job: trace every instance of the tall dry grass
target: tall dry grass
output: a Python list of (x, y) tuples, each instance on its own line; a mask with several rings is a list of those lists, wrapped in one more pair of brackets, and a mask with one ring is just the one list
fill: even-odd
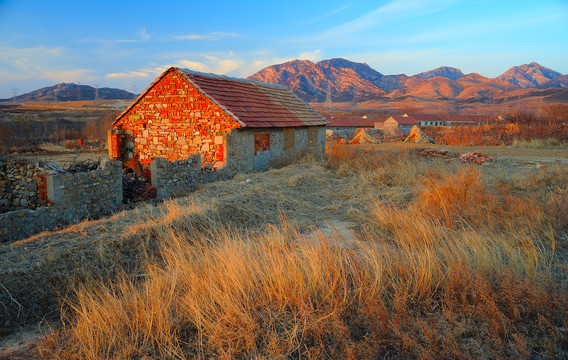
[[(328, 169), (354, 179), (353, 192), (384, 187), (403, 192), (403, 196), (392, 198), (379, 191), (361, 203), (359, 237), (355, 239), (307, 237), (282, 216), (278, 224), (253, 229), (221, 225), (198, 228), (185, 226), (184, 208), (171, 202), (159, 227), (153, 226), (159, 257), (148, 259), (143, 272), (123, 275), (111, 282), (78, 285), (75, 296), (66, 300), (65, 329), (45, 340), (41, 348), (44, 357), (72, 359), (294, 358), (559, 358), (567, 356), (568, 302), (565, 279), (552, 271), (559, 261), (557, 239), (567, 233), (566, 172), (551, 173), (515, 183), (489, 178), (472, 166), (458, 167), (438, 161), (419, 162), (407, 154), (368, 153), (364, 157), (341, 152), (329, 159)], [(291, 182), (304, 183), (301, 177)]]

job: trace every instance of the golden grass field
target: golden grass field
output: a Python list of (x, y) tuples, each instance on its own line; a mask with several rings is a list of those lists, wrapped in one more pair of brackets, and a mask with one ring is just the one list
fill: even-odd
[(318, 359), (385, 358), (395, 359), (568, 358), (568, 292), (568, 149), (563, 145), (547, 149), (528, 146), (472, 148), (445, 146), (452, 154), (479, 149), (497, 160), (485, 166), (461, 163), (457, 160), (417, 157), (422, 146), (397, 144), (332, 147), (325, 161), (306, 154), (288, 166), (262, 173), (239, 175), (232, 180), (204, 185), (189, 196), (154, 204), (148, 203), (101, 220), (85, 222), (57, 232), (46, 233), (0, 248), (0, 283), (4, 289), (5, 329), (45, 322), (40, 339), (2, 358), (87, 359), (299, 358)]

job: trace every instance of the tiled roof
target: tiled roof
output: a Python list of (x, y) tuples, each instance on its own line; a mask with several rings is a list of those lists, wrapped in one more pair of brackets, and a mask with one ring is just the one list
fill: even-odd
[(199, 90), (231, 115), (246, 127), (285, 127), (327, 125), (327, 120), (316, 111), (301, 100), (289, 90), (281, 85), (266, 84), (255, 81), (195, 72), (188, 70), (175, 68)]
[(392, 119), (391, 118), (398, 122), (398, 124), (403, 125), (417, 125), (417, 121), (412, 117), (408, 116), (409, 117), (401, 116), (395, 116), (397, 117), (392, 116), (388, 119)]
[(329, 122), (328, 126), (335, 127), (358, 127), (363, 128), (370, 127), (374, 127), (374, 124), (378, 122), (384, 122), (385, 120), (384, 118), (382, 119), (364, 118), (358, 117), (333, 117), (328, 119)]

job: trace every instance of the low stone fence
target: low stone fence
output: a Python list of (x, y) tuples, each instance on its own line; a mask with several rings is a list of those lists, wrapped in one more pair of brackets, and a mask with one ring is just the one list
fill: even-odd
[(34, 209), (47, 205), (47, 199), (45, 193), (45, 164), (32, 163), (23, 159), (14, 158), (0, 157), (0, 213), (11, 211), (27, 209)]
[(0, 215), (0, 242), (20, 239), (44, 230), (50, 230), (68, 224), (92, 217), (97, 217), (111, 213), (122, 205), (122, 162), (111, 160), (104, 160), (98, 169), (83, 173), (63, 173), (48, 175), (44, 175), (46, 182), (46, 197), (51, 206), (38, 208), (34, 210), (28, 209), (12, 211)]
[(171, 162), (163, 158), (154, 158), (149, 167), (151, 176), (151, 183), (157, 190), (157, 197), (159, 198), (179, 196), (195, 190), (195, 186), (199, 179), (201, 171), (200, 155), (192, 155), (188, 159), (173, 161)]
[[(10, 211), (0, 214), (0, 242), (15, 241), (46, 230), (51, 230), (90, 218), (95, 218), (112, 213), (121, 208), (123, 200), (122, 175), (122, 162), (114, 160), (104, 160), (98, 169), (82, 173), (58, 173), (22, 163), (11, 171), (10, 182), (6, 181), (2, 182), (5, 186), (0, 194), (1, 199), (7, 198), (5, 189), (14, 189), (14, 194), (9, 199), (12, 203), (16, 202), (24, 205), (38, 207)], [(156, 158), (143, 170), (150, 173), (151, 184), (156, 187), (158, 199), (185, 195), (195, 190), (196, 183), (208, 183), (232, 178), (233, 174), (228, 168), (206, 171), (201, 169), (200, 155), (195, 155), (187, 159), (170, 162), (162, 158)], [(4, 171), (7, 180), (9, 174)], [(25, 203), (20, 199), (29, 199)], [(12, 210), (15, 205), (10, 205)]]

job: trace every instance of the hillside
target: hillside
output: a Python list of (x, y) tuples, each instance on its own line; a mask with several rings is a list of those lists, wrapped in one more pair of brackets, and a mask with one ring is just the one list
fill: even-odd
[(316, 102), (323, 102), (326, 98), (328, 85), (333, 101), (349, 101), (357, 98), (381, 95), (387, 93), (372, 83), (379, 80), (384, 76), (365, 64), (356, 63), (341, 59), (331, 59), (316, 63), (306, 60), (296, 60), (281, 64), (268, 67), (249, 77), (251, 79), (268, 83), (281, 84), (289, 88), (305, 101)]
[(562, 76), (562, 74), (542, 66), (534, 62), (513, 67), (503, 74), (496, 78), (498, 80), (503, 80), (522, 88), (527, 88), (538, 87), (543, 84), (548, 82), (553, 79)]
[[(61, 83), (53, 86), (46, 87), (16, 96), (15, 100), (18, 102), (49, 102), (72, 101), (99, 100), (123, 100), (135, 98), (135, 94), (119, 89), (103, 87), (97, 89), (87, 85), (80, 85), (72, 83)], [(7, 99), (0, 99), (0, 102), (14, 101), (14, 97)]]
[(488, 78), (475, 73), (465, 75), (460, 69), (444, 66), (411, 76), (403, 74), (393, 75), (385, 75), (373, 69), (365, 63), (357, 63), (345, 59), (337, 58), (314, 63), (307, 60), (294, 60), (282, 64), (270, 66), (249, 77), (259, 81), (285, 85), (307, 102), (324, 102), (326, 99), (328, 84), (332, 101), (336, 102), (373, 100), (389, 98), (393, 99), (408, 96), (429, 100), (436, 100), (441, 98), (467, 100), (484, 99), (496, 96), (506, 97), (506, 92), (517, 89), (534, 88), (568, 88), (568, 77), (533, 62), (527, 65), (515, 66), (496, 78)]

